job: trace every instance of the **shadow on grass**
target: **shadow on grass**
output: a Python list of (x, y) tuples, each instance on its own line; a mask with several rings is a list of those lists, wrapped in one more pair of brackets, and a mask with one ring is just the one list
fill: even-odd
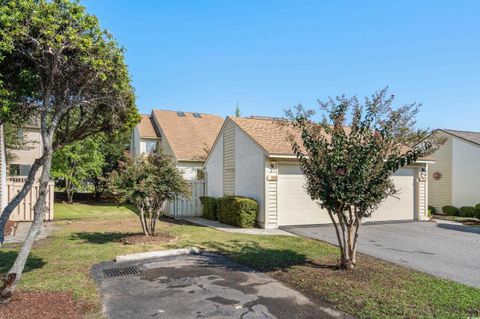
[[(17, 251), (0, 251), (0, 273), (6, 273), (10, 268), (13, 264), (17, 256)], [(28, 272), (32, 270), (42, 268), (46, 263), (42, 258), (38, 257), (37, 258), (34, 254), (30, 254), (25, 265), (24, 272)]]
[(78, 232), (76, 233), (72, 233), (69, 239), (72, 240), (81, 240), (86, 241), (90, 243), (97, 244), (103, 244), (113, 242), (119, 242), (123, 237), (140, 234), (141, 233), (127, 232)]
[(228, 255), (238, 262), (252, 267), (261, 271), (268, 271), (285, 270), (293, 266), (299, 265), (317, 268), (323, 268), (327, 269), (338, 270), (338, 265), (334, 264), (324, 264), (312, 261), (307, 258), (306, 255), (289, 249), (277, 249), (262, 247), (257, 242), (251, 241), (246, 242), (237, 240), (231, 240), (226, 242), (210, 241), (201, 243), (206, 247), (208, 247), (219, 251)]

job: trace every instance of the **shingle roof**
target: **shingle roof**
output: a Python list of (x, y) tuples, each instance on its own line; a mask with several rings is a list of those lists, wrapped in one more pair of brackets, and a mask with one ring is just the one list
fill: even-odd
[[(289, 127), (285, 127), (278, 124), (278, 122), (273, 119), (263, 118), (254, 118), (228, 117), (234, 122), (266, 151), (270, 155), (288, 155), (286, 156), (294, 155), (289, 137), (291, 135), (299, 145), (303, 145), (300, 132), (296, 131)], [(407, 146), (402, 147), (402, 151), (407, 152), (410, 148)], [(430, 160), (430, 157), (424, 157), (420, 160)]]
[(442, 129), (442, 131), (444, 131), (450, 134), (460, 138), (471, 142), (476, 144), (480, 145), (480, 132), (463, 131), (447, 129)]
[(160, 137), (155, 129), (154, 124), (152, 118), (148, 115), (141, 115), (141, 120), (137, 127), (141, 138), (160, 138)]
[(254, 118), (228, 117), (234, 122), (265, 150), (270, 155), (293, 155), (292, 147), (289, 138), (290, 135), (294, 136), (295, 140), (301, 145), (301, 140), (300, 133), (293, 130), (293, 129), (279, 125), (275, 120), (266, 118)]
[(160, 129), (171, 148), (177, 160), (195, 161), (204, 160), (206, 157), (206, 149), (210, 150), (223, 124), (223, 118), (215, 115), (199, 113), (200, 117), (194, 117), (194, 113), (188, 112), (181, 112), (186, 116), (179, 116), (176, 111), (162, 110), (152, 110), (152, 116), (155, 123), (158, 124)]

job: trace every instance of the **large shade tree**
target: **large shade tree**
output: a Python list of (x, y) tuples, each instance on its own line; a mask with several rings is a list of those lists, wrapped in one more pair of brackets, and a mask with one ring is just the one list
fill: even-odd
[(292, 127), (294, 132), (291, 137), (292, 147), (299, 161), (306, 179), (306, 191), (328, 214), (334, 226), (340, 249), (340, 267), (344, 269), (354, 268), (356, 264), (356, 249), (361, 222), (373, 214), (380, 204), (389, 196), (395, 196), (398, 192), (391, 178), (392, 174), (402, 167), (412, 164), (418, 159), (432, 150), (431, 142), (424, 142), (411, 149), (406, 144), (424, 136), (415, 127), (415, 116), (419, 105), (411, 104), (396, 108), (392, 106), (394, 96), (388, 96), (386, 88), (361, 103), (356, 97), (350, 98), (343, 96), (320, 103), (321, 120), (313, 121), (314, 111), (305, 109), (300, 106), (287, 112), (286, 120), (282, 123)]
[(34, 208), (34, 220), (21, 249), (12, 267), (4, 277), (3, 286), (0, 290), (0, 297), (5, 301), (9, 299), (21, 275), (33, 243), (40, 231), (44, 213), (53, 152), (58, 148), (101, 132), (107, 133), (128, 129), (134, 125), (139, 119), (134, 100), (134, 95), (122, 49), (108, 32), (101, 28), (96, 17), (88, 14), (83, 6), (67, 0), (0, 0), (0, 65), (2, 85), (1, 89), (7, 93), (2, 95), (2, 121), (12, 121), (23, 109), (28, 110), (39, 120), (42, 140), (42, 156), (35, 160), (24, 187), (3, 211), (0, 220), (0, 243), (3, 242), (3, 231), (5, 224), (14, 208), (27, 193), (32, 186), (36, 173), (41, 170), (39, 182), (39, 196)]

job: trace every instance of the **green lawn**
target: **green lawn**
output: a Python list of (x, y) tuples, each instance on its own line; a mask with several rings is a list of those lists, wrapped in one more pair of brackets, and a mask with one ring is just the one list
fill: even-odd
[[(351, 271), (339, 271), (334, 267), (338, 256), (336, 247), (323, 242), (286, 236), (255, 236), (222, 232), (207, 228), (162, 221), (159, 225), (159, 230), (176, 235), (177, 239), (167, 244), (152, 244), (124, 245), (118, 241), (122, 236), (139, 232), (138, 220), (131, 208), (109, 204), (81, 205), (56, 204), (55, 209), (57, 229), (51, 238), (40, 242), (35, 246), (19, 288), (25, 290), (70, 291), (85, 309), (87, 318), (101, 317), (99, 299), (94, 283), (89, 276), (90, 267), (96, 263), (112, 259), (117, 255), (145, 251), (189, 246), (193, 245), (227, 254), (238, 261), (261, 270), (306, 294), (314, 300), (326, 301), (360, 318), (464, 318), (480, 315), (480, 290), (444, 280), (365, 256), (360, 256), (358, 269)], [(10, 245), (0, 250), (0, 272), (6, 271), (12, 262), (18, 247)]]

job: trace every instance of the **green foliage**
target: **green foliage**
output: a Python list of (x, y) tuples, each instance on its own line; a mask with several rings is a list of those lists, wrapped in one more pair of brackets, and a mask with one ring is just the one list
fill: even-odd
[(477, 217), (475, 218), (480, 219), (480, 203), (479, 203), (475, 205), (475, 213), (474, 217)]
[(199, 198), (202, 204), (202, 217), (212, 220), (217, 220), (217, 212), (218, 206), (217, 199), (213, 197), (203, 196)]
[(475, 215), (475, 207), (471, 206), (462, 206), (464, 207), (460, 207), (460, 216), (463, 217), (474, 217)]
[(442, 209), (443, 214), (447, 215), (448, 216), (459, 216), (460, 214), (460, 210), (456, 207), (449, 205), (445, 205), (447, 206), (443, 206)]
[[(426, 142), (414, 148), (406, 148), (406, 133), (414, 132), (415, 116), (419, 107), (415, 104), (406, 105), (393, 109), (393, 96), (387, 96), (387, 89), (376, 93), (370, 98), (366, 98), (364, 103), (360, 103), (356, 97), (349, 98), (342, 96), (320, 103), (321, 121), (316, 123), (312, 118), (315, 112), (299, 106), (295, 110), (286, 112), (287, 121), (282, 121), (290, 130), (293, 151), (298, 159), (306, 179), (306, 189), (311, 198), (319, 203), (329, 214), (337, 230), (345, 235), (338, 238), (353, 238), (362, 220), (370, 216), (385, 199), (398, 193), (391, 177), (398, 169), (410, 165), (429, 151), (431, 144)], [(350, 268), (354, 267), (356, 241), (348, 241), (338, 243), (342, 254), (341, 266)], [(341, 227), (337, 227), (337, 220)]]
[(97, 18), (85, 12), (85, 8), (76, 1), (61, 0), (45, 1), (23, 0), (3, 0), (0, 10), (0, 93), (0, 111), (1, 121), (20, 124), (19, 120), (27, 121), (31, 114), (45, 119), (44, 127), (51, 130), (54, 136), (54, 149), (100, 132), (110, 133), (131, 128), (138, 122), (139, 116), (135, 106), (133, 89), (131, 85), (128, 70), (124, 60), (123, 50), (108, 32), (100, 28)]
[(105, 165), (105, 156), (100, 152), (103, 140), (93, 137), (88, 138), (63, 147), (55, 152), (53, 158), (51, 175), (56, 181), (57, 186), (62, 185), (66, 192), (69, 203), (73, 203), (73, 197), (74, 193), (80, 190), (84, 190), (87, 186), (87, 182), (91, 182), (101, 175), (103, 166)]
[(436, 214), (436, 208), (430, 205), (428, 207), (428, 215), (431, 216), (434, 214)]
[(138, 209), (141, 219), (143, 231), (147, 235), (154, 235), (156, 223), (163, 210), (165, 202), (172, 200), (177, 196), (181, 196), (190, 197), (190, 186), (185, 182), (172, 157), (166, 154), (159, 148), (155, 153), (150, 154), (147, 158), (134, 159), (130, 158), (125, 162), (120, 163), (118, 171), (114, 171), (109, 175), (108, 182), (108, 186), (113, 196), (121, 203), (133, 203)]
[(248, 228), (253, 227), (256, 221), (258, 212), (258, 203), (254, 200), (249, 198), (232, 196), (226, 196), (218, 199), (218, 210), (217, 215), (219, 221), (226, 224), (243, 228)]

